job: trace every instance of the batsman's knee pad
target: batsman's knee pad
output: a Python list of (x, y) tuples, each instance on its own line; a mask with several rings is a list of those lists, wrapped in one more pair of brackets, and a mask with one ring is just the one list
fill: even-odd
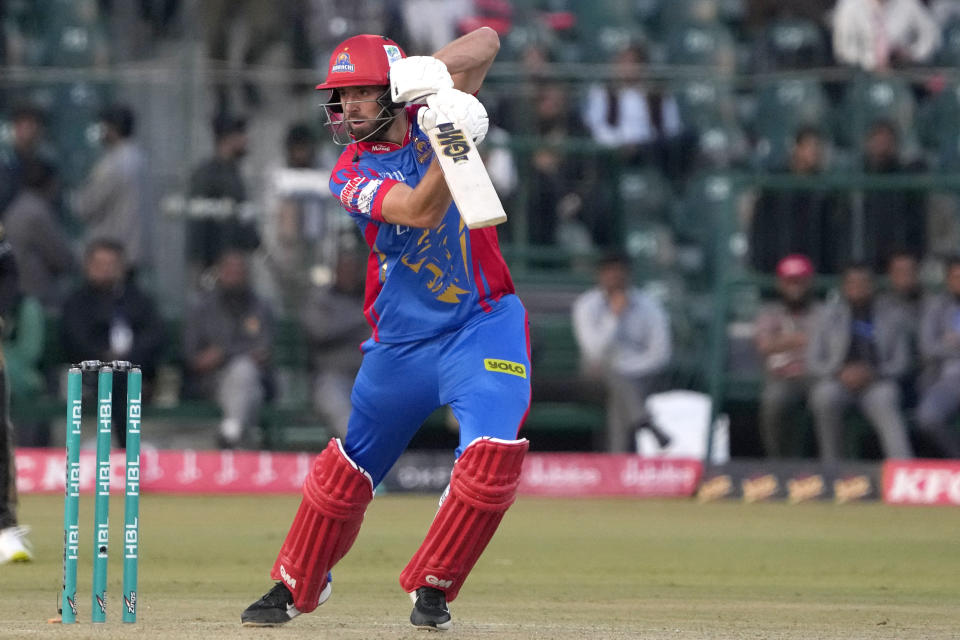
[(333, 439), (317, 457), (303, 485), (303, 498), (271, 573), (273, 579), (282, 580), (293, 594), (295, 607), (302, 612), (310, 612), (317, 607), (320, 594), (326, 585), (328, 572), (350, 549), (359, 531), (365, 511), (373, 496), (373, 487), (371, 477), (350, 459), (343, 450), (339, 440)]
[(504, 514), (515, 499), (524, 457), (529, 445), (528, 440), (502, 440), (490, 438), (480, 438), (469, 444), (454, 466), (448, 493), (440, 507), (423, 543), (401, 574), (400, 583), (405, 591), (411, 592), (422, 586), (430, 586), (444, 590), (448, 602), (455, 599), (464, 581), (496, 530)]

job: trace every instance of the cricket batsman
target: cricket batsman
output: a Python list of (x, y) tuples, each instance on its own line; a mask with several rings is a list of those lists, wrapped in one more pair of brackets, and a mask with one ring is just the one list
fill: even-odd
[(478, 144), (488, 131), (487, 113), (475, 96), (500, 47), (495, 31), (483, 27), (446, 45), (432, 56), (407, 57), (394, 41), (379, 35), (359, 35), (342, 42), (332, 53), (326, 81), (316, 88), (331, 92), (325, 108), (335, 142), (347, 145), (331, 175), (330, 189), (359, 227), (369, 247), (364, 312), (373, 336), (361, 346), (364, 358), (352, 390), (352, 412), (344, 441), (334, 438), (315, 460), (304, 482), (302, 501), (271, 571), (276, 585), (241, 614), (244, 626), (277, 626), (324, 603), (331, 596), (330, 570), (349, 551), (374, 491), (428, 416), (438, 407), (449, 404), (459, 423), (459, 444), (450, 483), (423, 541), (399, 576), (400, 584), (415, 602), (409, 621), (416, 627), (443, 630), (451, 627), (449, 607), (515, 498), (528, 441), (517, 438), (530, 404), (530, 372), (527, 318), (500, 252), (495, 228), (469, 230), (461, 219), (425, 132), (438, 124), (455, 119)]

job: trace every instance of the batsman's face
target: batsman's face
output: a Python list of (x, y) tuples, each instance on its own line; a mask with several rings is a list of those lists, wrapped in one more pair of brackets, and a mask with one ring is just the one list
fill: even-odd
[(381, 116), (382, 107), (376, 100), (386, 91), (384, 86), (372, 86), (347, 87), (339, 89), (344, 121), (350, 133), (358, 140), (370, 135), (383, 123), (377, 119)]

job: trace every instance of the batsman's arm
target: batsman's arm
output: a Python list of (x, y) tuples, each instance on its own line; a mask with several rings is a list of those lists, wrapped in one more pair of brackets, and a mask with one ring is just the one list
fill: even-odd
[(444, 62), (454, 82), (454, 88), (469, 93), (477, 93), (500, 48), (500, 42), (496, 31), (488, 27), (481, 27), (451, 42), (435, 52), (433, 56)]
[(439, 225), (452, 202), (452, 198), (437, 160), (434, 158), (419, 184), (414, 189), (403, 183), (394, 184), (382, 199), (381, 214), (384, 220), (389, 223), (417, 228), (434, 228)]

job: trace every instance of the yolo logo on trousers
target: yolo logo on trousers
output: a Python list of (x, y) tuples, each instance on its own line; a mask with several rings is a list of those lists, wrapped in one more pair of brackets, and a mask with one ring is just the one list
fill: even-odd
[(526, 369), (524, 365), (520, 363), (504, 360), (488, 358), (484, 360), (484, 366), (487, 371), (505, 373), (523, 378), (527, 377)]

